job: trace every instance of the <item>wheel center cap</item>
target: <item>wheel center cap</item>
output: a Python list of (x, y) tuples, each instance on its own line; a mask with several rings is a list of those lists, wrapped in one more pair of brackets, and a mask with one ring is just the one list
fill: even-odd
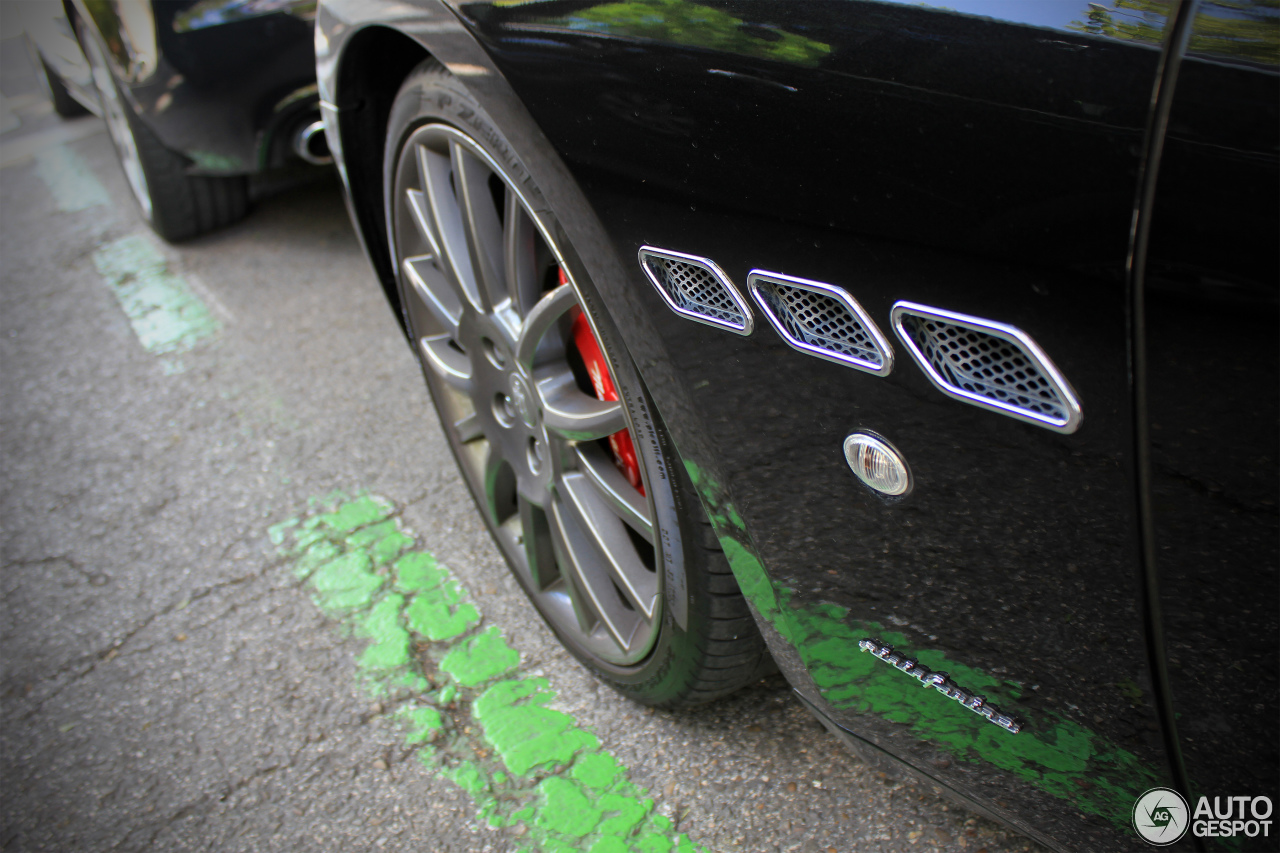
[(537, 419), (532, 392), (525, 378), (517, 373), (512, 373), (510, 380), (510, 398), (513, 406), (521, 419), (528, 427), (533, 428), (537, 426)]

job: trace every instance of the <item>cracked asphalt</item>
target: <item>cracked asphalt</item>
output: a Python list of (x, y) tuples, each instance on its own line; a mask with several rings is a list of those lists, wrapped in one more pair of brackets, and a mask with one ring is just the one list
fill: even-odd
[[(521, 655), (524, 669), (549, 679), (559, 707), (596, 735), (681, 832), (708, 851), (1030, 851), (1032, 843), (944, 801), (926, 787), (887, 776), (846, 753), (773, 677), (719, 704), (686, 713), (651, 712), (610, 692), (562, 651), (519, 591), (474, 512), (413, 362), (350, 229), (335, 176), (322, 170), (258, 181), (256, 210), (240, 225), (179, 247), (154, 245), (217, 319), (221, 330), (173, 360), (144, 350), (92, 258), (99, 246), (146, 231), (135, 214), (108, 137), (97, 118), (64, 121), (51, 114), (18, 39), (0, 39), (0, 93), (17, 123), (0, 135), (0, 464), (0, 845), (3, 851), (208, 850), (337, 850), (504, 851), (521, 848), (520, 835), (484, 825), (469, 794), (408, 753), (400, 726), (359, 684), (356, 660), (366, 644), (319, 610), (266, 535), (270, 525), (307, 511), (309, 499), (332, 492), (367, 490), (392, 500), (421, 545), (447, 566)], [(109, 202), (66, 211), (25, 152), (64, 145), (105, 189)]]

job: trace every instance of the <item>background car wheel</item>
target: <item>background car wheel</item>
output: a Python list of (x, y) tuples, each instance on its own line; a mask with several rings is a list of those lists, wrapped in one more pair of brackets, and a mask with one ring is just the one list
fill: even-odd
[(82, 116), (88, 114), (89, 110), (71, 95), (67, 87), (59, 75), (53, 70), (34, 46), (28, 42), (31, 55), (36, 61), (39, 69), (37, 75), (50, 98), (55, 113), (61, 117), (68, 118)]
[(610, 317), (581, 269), (572, 267), (570, 247), (556, 244), (557, 225), (506, 138), (454, 77), (433, 60), (420, 66), (401, 87), (390, 116), (384, 162), (392, 245), (408, 327), (448, 439), (488, 528), (531, 600), (565, 646), (605, 681), (641, 702), (666, 706), (694, 704), (727, 694), (771, 669), (771, 660), (673, 447)]
[(247, 213), (249, 205), (248, 182), (245, 176), (215, 177), (187, 175), (187, 160), (164, 147), (147, 126), (139, 120), (111, 74), (102, 48), (93, 37), (82, 31), (81, 42), (92, 70), (105, 120), (128, 183), (144, 218), (156, 233), (168, 241), (185, 240), (238, 221)]

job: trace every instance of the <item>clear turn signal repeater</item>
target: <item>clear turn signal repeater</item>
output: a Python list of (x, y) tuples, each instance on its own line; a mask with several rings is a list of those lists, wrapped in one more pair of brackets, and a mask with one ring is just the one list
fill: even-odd
[(874, 491), (889, 497), (900, 497), (909, 493), (912, 487), (912, 479), (906, 463), (899, 451), (884, 439), (866, 432), (850, 434), (844, 441), (843, 448), (847, 463), (859, 480)]

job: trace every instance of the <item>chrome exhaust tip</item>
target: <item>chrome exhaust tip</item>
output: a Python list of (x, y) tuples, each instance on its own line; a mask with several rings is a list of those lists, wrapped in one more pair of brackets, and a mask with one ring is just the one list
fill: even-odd
[(295, 154), (308, 163), (319, 165), (331, 164), (333, 160), (325, 135), (323, 122), (317, 119), (309, 123), (302, 125), (293, 137), (292, 148)]

